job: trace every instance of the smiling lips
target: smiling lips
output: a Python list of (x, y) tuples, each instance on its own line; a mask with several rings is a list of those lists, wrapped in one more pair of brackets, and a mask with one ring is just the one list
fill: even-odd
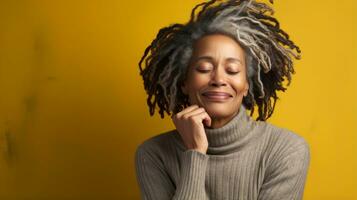
[(210, 92), (206, 92), (202, 93), (203, 96), (210, 100), (215, 101), (224, 101), (232, 97), (233, 96), (228, 93), (223, 92), (219, 92), (209, 91)]

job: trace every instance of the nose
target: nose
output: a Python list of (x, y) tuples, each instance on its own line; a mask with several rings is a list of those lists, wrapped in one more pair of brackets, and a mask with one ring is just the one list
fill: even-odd
[(217, 87), (222, 86), (226, 86), (227, 84), (225, 79), (225, 75), (223, 71), (218, 68), (216, 68), (211, 75), (211, 80), (210, 78), (209, 85), (211, 86), (215, 86)]

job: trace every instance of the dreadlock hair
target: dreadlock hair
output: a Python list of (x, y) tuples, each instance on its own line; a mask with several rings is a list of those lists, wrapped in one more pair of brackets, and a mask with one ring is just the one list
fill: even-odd
[[(183, 94), (180, 88), (185, 78), (189, 61), (192, 55), (194, 42), (203, 36), (217, 33), (227, 35), (234, 39), (242, 46), (246, 53), (247, 75), (249, 86), (249, 92), (242, 102), (245, 107), (252, 112), (249, 114), (252, 116), (254, 112), (254, 106), (257, 105), (258, 109), (258, 116), (256, 120), (264, 121), (272, 115), (278, 98), (277, 91), (281, 91), (285, 92), (286, 88), (283, 84), (284, 80), (288, 80), (287, 86), (289, 86), (291, 79), (291, 75), (295, 73), (293, 66), (292, 58), (300, 59), (300, 49), (289, 39), (289, 35), (281, 29), (278, 20), (272, 16), (274, 12), (272, 8), (266, 4), (252, 0), (233, 0), (223, 1), (211, 0), (195, 6), (192, 11), (190, 20), (185, 24), (176, 23), (164, 28), (160, 29), (156, 37), (146, 49), (139, 63), (140, 73), (144, 82), (144, 87), (148, 95), (147, 102), (151, 117), (154, 113), (156, 105), (159, 107), (159, 112), (162, 119), (165, 111), (168, 115), (177, 113), (189, 105), (187, 96)], [(198, 14), (195, 10), (202, 8)], [(142, 65), (145, 60), (145, 69)], [(269, 2), (273, 5), (273, 0)]]

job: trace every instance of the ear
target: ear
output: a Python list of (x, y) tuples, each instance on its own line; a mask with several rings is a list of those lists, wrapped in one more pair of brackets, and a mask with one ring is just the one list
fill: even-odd
[(246, 97), (248, 95), (249, 87), (248, 81), (246, 85), (245, 84), (244, 93), (244, 97)]

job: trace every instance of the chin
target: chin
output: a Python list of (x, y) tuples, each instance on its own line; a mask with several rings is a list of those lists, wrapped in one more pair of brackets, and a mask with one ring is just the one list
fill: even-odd
[(231, 116), (237, 112), (232, 112), (232, 109), (226, 107), (222, 107), (216, 106), (215, 107), (211, 106), (205, 108), (208, 114), (211, 118), (225, 118)]

